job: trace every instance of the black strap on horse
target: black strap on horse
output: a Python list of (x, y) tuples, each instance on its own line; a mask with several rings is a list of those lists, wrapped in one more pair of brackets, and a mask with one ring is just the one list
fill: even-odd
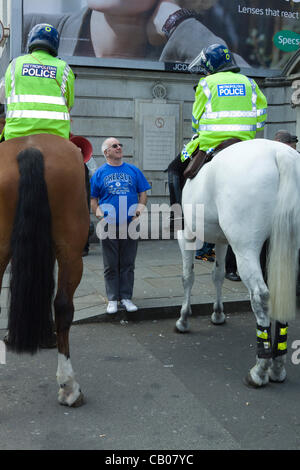
[(211, 161), (216, 154), (222, 150), (232, 145), (241, 141), (241, 140), (236, 138), (232, 138), (224, 141), (219, 144), (215, 149), (208, 153), (197, 148), (192, 155), (191, 161), (184, 172), (185, 179), (191, 179), (195, 177), (203, 166), (205, 164)]

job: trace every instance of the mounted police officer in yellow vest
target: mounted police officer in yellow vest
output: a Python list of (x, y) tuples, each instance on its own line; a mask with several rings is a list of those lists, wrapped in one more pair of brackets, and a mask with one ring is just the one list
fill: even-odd
[[(213, 153), (240, 140), (248, 140), (254, 138), (258, 130), (263, 130), (267, 114), (267, 100), (254, 80), (239, 73), (239, 69), (231, 53), (226, 46), (219, 44), (214, 44), (202, 50), (189, 66), (190, 71), (206, 75), (198, 81), (192, 113), (192, 132), (198, 134), (182, 150), (180, 158), (182, 165), (182, 173), (185, 169), (186, 178), (193, 176), (206, 160), (210, 159)], [(186, 162), (190, 162), (188, 168)]]
[(74, 75), (68, 64), (57, 57), (59, 44), (59, 35), (56, 29), (48, 24), (38, 24), (32, 28), (28, 36), (27, 48), (28, 54), (12, 60), (6, 71), (5, 78), (6, 110), (6, 122), (4, 130), (4, 136), (5, 140), (27, 135), (44, 133), (57, 135), (69, 139), (70, 135), (70, 111), (74, 102)]
[(218, 145), (228, 139), (233, 138), (241, 140), (249, 140), (255, 137), (257, 130), (262, 130), (266, 119), (267, 107), (267, 100), (254, 80), (239, 73), (240, 69), (236, 65), (233, 57), (229, 50), (223, 45), (215, 44), (202, 51), (190, 65), (189, 70), (196, 69), (207, 76), (200, 79), (196, 91), (192, 115), (192, 131), (198, 133), (198, 138), (188, 143), (182, 153), (182, 160), (190, 158), (197, 146), (202, 150), (206, 152), (211, 149), (216, 149)]

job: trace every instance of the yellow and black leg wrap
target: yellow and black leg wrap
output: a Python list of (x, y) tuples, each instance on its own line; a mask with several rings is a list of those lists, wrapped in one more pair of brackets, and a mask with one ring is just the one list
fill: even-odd
[(275, 329), (275, 335), (273, 347), (273, 358), (287, 354), (287, 336), (288, 324), (286, 323), (281, 323), (277, 321), (276, 320)]
[(257, 324), (256, 326), (257, 344), (257, 357), (263, 359), (267, 359), (272, 358), (272, 349), (271, 330), (271, 326), (267, 327), (263, 327)]

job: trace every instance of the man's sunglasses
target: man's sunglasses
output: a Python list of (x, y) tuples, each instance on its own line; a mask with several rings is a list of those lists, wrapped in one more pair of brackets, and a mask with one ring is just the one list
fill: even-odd
[(114, 144), (108, 147), (107, 148), (107, 149), (112, 148), (117, 149), (115, 148), (121, 147), (122, 149), (123, 145), (124, 144), (118, 143), (120, 144)]

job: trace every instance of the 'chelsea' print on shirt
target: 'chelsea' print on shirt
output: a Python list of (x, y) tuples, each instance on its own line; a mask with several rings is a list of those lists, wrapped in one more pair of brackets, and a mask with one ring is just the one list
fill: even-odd
[(105, 177), (104, 180), (104, 185), (110, 194), (122, 195), (126, 195), (130, 191), (129, 186), (133, 186), (132, 178), (129, 174), (123, 173), (111, 173), (111, 174)]

